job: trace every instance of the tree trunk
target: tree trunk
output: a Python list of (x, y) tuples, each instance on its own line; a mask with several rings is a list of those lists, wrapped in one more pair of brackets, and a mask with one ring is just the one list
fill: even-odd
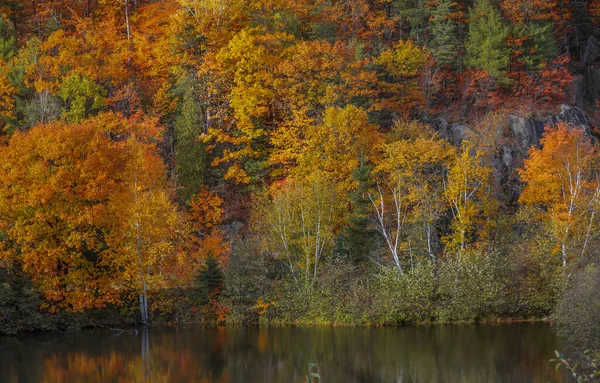
[(143, 292), (140, 293), (140, 305), (141, 321), (143, 326), (146, 327), (148, 323), (149, 316), (148, 313), (147, 292), (147, 285), (148, 284), (144, 283), (144, 288)]

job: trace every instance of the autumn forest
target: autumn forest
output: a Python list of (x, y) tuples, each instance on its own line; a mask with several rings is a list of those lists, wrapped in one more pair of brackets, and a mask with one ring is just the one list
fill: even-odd
[(0, 333), (13, 334), (35, 330), (60, 330), (93, 326), (162, 325), (330, 324), (365, 325), (465, 322), (552, 318), (571, 339), (600, 344), (600, 297), (600, 154), (598, 146), (600, 111), (600, 1), (575, 0), (3, 0), (0, 11)]

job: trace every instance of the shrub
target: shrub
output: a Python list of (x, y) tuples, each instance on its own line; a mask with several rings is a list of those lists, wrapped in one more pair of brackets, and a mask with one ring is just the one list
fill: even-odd
[(575, 344), (595, 349), (600, 351), (600, 266), (597, 262), (583, 268), (572, 275), (571, 282), (564, 294), (558, 305), (555, 313), (556, 323), (560, 333)]

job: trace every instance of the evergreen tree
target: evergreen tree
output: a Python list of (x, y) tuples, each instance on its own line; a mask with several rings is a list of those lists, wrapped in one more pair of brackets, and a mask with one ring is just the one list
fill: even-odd
[(501, 82), (506, 80), (506, 71), (509, 61), (509, 53), (506, 44), (506, 40), (508, 33), (508, 29), (502, 19), (498, 9), (488, 0), (476, 0), (474, 5), (469, 14), (470, 16), (469, 32), (466, 44), (466, 62), (468, 66), (481, 69), (487, 71), (491, 77)]
[(407, 21), (410, 27), (410, 34), (412, 38), (418, 46), (422, 46), (425, 44), (425, 40), (427, 33), (427, 29), (428, 13), (426, 4), (427, 0), (395, 0), (394, 6), (398, 15)]
[(529, 70), (535, 70), (540, 69), (541, 65), (547, 61), (556, 54), (556, 42), (552, 32), (551, 24), (528, 23), (530, 24), (519, 24), (514, 27), (512, 34), (518, 38), (525, 38), (523, 46), (518, 48), (524, 53), (523, 59)]
[(600, 39), (600, 28), (594, 23), (594, 19), (586, 5), (586, 0), (572, 0), (570, 3), (571, 19), (569, 23), (572, 30), (571, 34), (570, 49), (573, 54), (578, 58), (584, 66), (594, 62), (600, 55), (599, 43)]
[(200, 114), (201, 111), (195, 93), (195, 83), (188, 78), (182, 85), (183, 89), (179, 111), (174, 123), (175, 142), (174, 146), (175, 152), (175, 166), (177, 177), (177, 181), (180, 187), (179, 192), (179, 196), (181, 200), (186, 202), (190, 201), (192, 197), (198, 193), (204, 182), (206, 170), (208, 166), (208, 155), (204, 144), (198, 139), (202, 131), (202, 124)]
[(434, 8), (431, 14), (430, 28), (432, 37), (428, 46), (437, 64), (441, 66), (456, 66), (459, 57), (458, 52), (459, 45), (457, 35), (457, 24), (451, 17), (453, 10), (452, 2), (449, 0), (440, 0), (439, 4)]
[(372, 210), (371, 203), (367, 197), (369, 190), (371, 175), (371, 167), (363, 162), (353, 171), (353, 177), (358, 183), (357, 187), (350, 196), (352, 212), (349, 216), (343, 233), (338, 242), (338, 251), (346, 255), (356, 264), (361, 264), (367, 261), (370, 252), (373, 248), (377, 234), (370, 226), (370, 215)]
[(14, 55), (16, 51), (16, 46), (15, 31), (11, 24), (0, 13), (0, 61), (8, 62)]
[(214, 254), (209, 253), (204, 265), (199, 271), (195, 277), (195, 290), (192, 295), (198, 304), (203, 305), (207, 304), (210, 300), (212, 298), (218, 297), (221, 291), (223, 285), (224, 275), (219, 263)]

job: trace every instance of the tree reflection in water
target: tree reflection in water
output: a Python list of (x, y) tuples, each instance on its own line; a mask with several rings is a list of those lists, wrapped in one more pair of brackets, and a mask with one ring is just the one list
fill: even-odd
[(562, 376), (555, 373), (548, 361), (561, 345), (548, 326), (540, 324), (516, 324), (495, 326), (425, 326), (398, 328), (333, 328), (325, 327), (303, 328), (269, 328), (201, 329), (174, 331), (146, 330), (115, 335), (108, 331), (85, 331), (74, 334), (0, 338), (0, 381), (5, 382), (199, 382), (305, 382), (309, 363), (318, 363), (321, 382), (509, 382), (563, 382)]
[(151, 363), (149, 332), (147, 328), (144, 328), (141, 333), (141, 351), (143, 372), (143, 376), (145, 381), (150, 381), (152, 376)]

